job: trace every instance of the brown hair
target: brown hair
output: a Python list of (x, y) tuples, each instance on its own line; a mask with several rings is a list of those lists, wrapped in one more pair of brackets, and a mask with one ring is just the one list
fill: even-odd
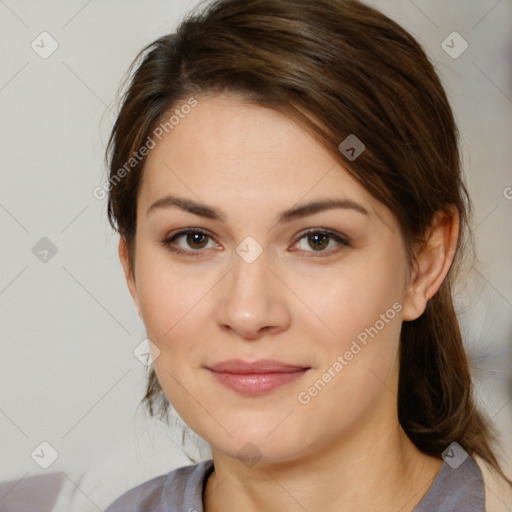
[[(412, 442), (425, 453), (438, 456), (455, 440), (471, 455), (479, 455), (505, 478), (492, 447), (498, 443), (496, 429), (476, 408), (469, 365), (453, 303), (451, 287), (466, 246), (474, 250), (474, 239), (468, 228), (472, 207), (462, 176), (456, 124), (444, 88), (422, 47), (408, 32), (380, 12), (356, 0), (218, 0), (182, 21), (176, 32), (160, 38), (143, 48), (128, 70), (128, 77), (137, 61), (141, 60), (123, 97), (121, 109), (110, 136), (106, 154), (110, 171), (108, 213), (110, 224), (126, 239), (132, 270), (134, 266), (137, 198), (145, 158), (130, 163), (132, 168), (119, 179), (119, 172), (178, 104), (186, 100), (224, 92), (234, 94), (251, 103), (275, 109), (301, 123), (364, 187), (396, 216), (406, 246), (409, 264), (414, 265), (415, 248), (422, 242), (436, 213), (456, 208), (460, 217), (460, 234), (453, 266), (437, 293), (428, 301), (425, 312), (416, 320), (403, 322), (400, 338), (400, 368), (398, 398), (399, 421)], [(152, 367), (144, 400), (152, 417), (157, 409), (165, 419), (169, 406)], [(338, 145), (352, 133), (366, 145), (362, 154), (352, 161), (339, 151)]]

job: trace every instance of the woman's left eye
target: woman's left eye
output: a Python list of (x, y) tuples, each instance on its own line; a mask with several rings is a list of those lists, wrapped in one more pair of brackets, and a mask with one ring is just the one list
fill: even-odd
[[(219, 248), (209, 233), (197, 229), (189, 229), (180, 231), (170, 236), (161, 242), (164, 247), (175, 253), (188, 256), (198, 257), (204, 252), (203, 249)], [(303, 252), (309, 252), (318, 253), (318, 256), (330, 255), (330, 254), (339, 250), (331, 247), (334, 241), (334, 245), (350, 246), (349, 242), (342, 236), (333, 232), (319, 229), (311, 229), (299, 237), (298, 241), (294, 243), (292, 251), (299, 250)], [(299, 246), (304, 241), (311, 250)], [(182, 246), (177, 242), (182, 240)]]
[(295, 245), (301, 244), (299, 243), (304, 240), (308, 247), (312, 248), (312, 251), (299, 247), (299, 250), (302, 250), (306, 252), (313, 252), (320, 253), (319, 256), (328, 255), (338, 250), (334, 249), (324, 250), (332, 246), (331, 242), (335, 241), (335, 245), (350, 246), (349, 242), (343, 237), (335, 233), (328, 231), (315, 229), (317, 230), (310, 230), (301, 236)]

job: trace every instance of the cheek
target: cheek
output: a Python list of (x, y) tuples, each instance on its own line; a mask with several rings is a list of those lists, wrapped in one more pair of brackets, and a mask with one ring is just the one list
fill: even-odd
[(189, 417), (188, 409), (190, 398), (189, 394), (183, 391), (183, 385), (188, 390), (196, 389), (197, 384), (191, 374), (197, 367), (201, 366), (208, 357), (208, 353), (212, 348), (204, 334), (213, 332), (209, 292), (218, 280), (212, 273), (197, 273), (181, 267), (170, 268), (167, 262), (163, 265), (149, 264), (141, 268), (138, 294), (142, 317), (145, 325), (147, 336), (159, 349), (159, 355), (153, 363), (158, 379), (168, 399), (179, 412)]
[[(175, 273), (171, 273), (168, 269), (154, 265), (148, 266), (141, 273), (140, 286), (138, 291), (141, 310), (147, 336), (159, 349), (159, 356), (152, 362), (161, 386), (168, 400), (181, 411), (182, 407), (186, 407), (186, 399), (188, 395), (183, 393), (183, 384), (188, 388), (190, 384), (187, 378), (187, 370), (193, 358), (194, 345), (193, 341), (198, 329), (197, 315), (200, 314), (201, 298), (205, 292), (200, 286), (194, 286), (193, 280), (181, 277)], [(184, 399), (185, 405), (180, 405)]]
[(137, 290), (142, 317), (148, 333), (153, 335), (158, 343), (165, 345), (167, 341), (183, 329), (184, 321), (190, 315), (197, 314), (197, 310), (208, 291), (211, 287), (205, 275), (201, 276), (182, 266), (171, 266), (162, 249), (158, 251), (147, 251), (147, 254), (142, 253), (138, 263), (137, 275), (138, 283)]
[(394, 326), (392, 334), (390, 324), (401, 324), (396, 319), (401, 309), (403, 282), (398, 271), (402, 263), (399, 258), (369, 257), (362, 257), (354, 264), (347, 264), (336, 269), (312, 268), (307, 274), (307, 278), (296, 276), (294, 292), (307, 307), (299, 321), (317, 329), (318, 337), (328, 344), (344, 345), (348, 342), (376, 324), (378, 329), (389, 332), (396, 337), (401, 325)]
[(311, 418), (328, 417), (332, 420), (332, 432), (349, 424), (376, 407), (383, 397), (393, 402), (395, 395), (390, 390), (394, 389), (397, 367), (393, 365), (397, 360), (401, 323), (400, 283), (393, 279), (394, 272), (376, 272), (367, 266), (366, 271), (362, 271), (339, 274), (334, 285), (332, 280), (318, 281), (319, 286), (305, 296), (312, 300), (309, 304), (324, 324), (328, 326), (316, 331), (312, 329), (313, 323), (323, 325), (309, 314), (309, 321), (302, 320), (301, 332), (309, 334), (305, 338), (315, 340), (315, 350), (310, 352), (317, 364), (315, 372), (299, 391), (303, 393), (296, 399)]

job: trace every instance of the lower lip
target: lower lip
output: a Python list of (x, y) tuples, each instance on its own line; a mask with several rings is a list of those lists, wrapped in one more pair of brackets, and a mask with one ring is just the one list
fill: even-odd
[(248, 374), (236, 374), (224, 372), (219, 372), (211, 371), (218, 381), (225, 386), (239, 393), (247, 395), (259, 395), (264, 394), (284, 385), (294, 381), (298, 379), (305, 374), (309, 369), (305, 369), (294, 372), (272, 373), (260, 374), (256, 373)]

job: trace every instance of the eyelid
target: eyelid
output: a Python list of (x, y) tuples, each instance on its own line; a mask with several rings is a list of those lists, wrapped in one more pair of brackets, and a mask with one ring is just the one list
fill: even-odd
[(309, 234), (324, 234), (329, 236), (335, 239), (341, 243), (349, 245), (349, 239), (344, 235), (336, 231), (329, 228), (319, 227), (312, 228), (308, 228), (307, 230), (301, 232), (297, 237), (299, 240), (305, 236)]

